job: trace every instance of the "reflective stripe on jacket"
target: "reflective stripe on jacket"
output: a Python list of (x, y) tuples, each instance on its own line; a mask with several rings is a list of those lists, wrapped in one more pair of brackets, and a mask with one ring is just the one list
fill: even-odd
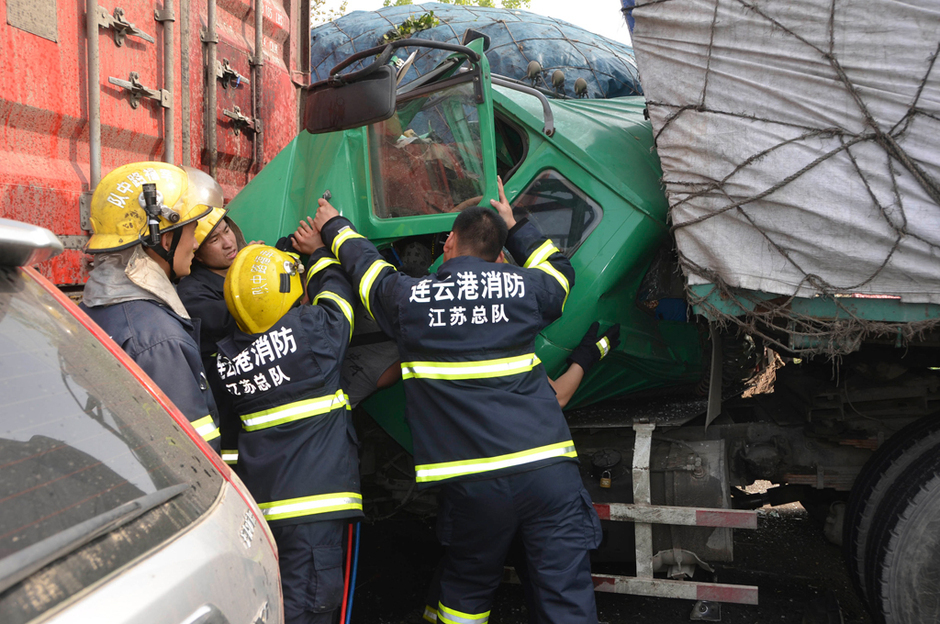
[(335, 394), (285, 404), (274, 408), (246, 414), (240, 417), (245, 431), (254, 431), (271, 427), (328, 413), (341, 408), (349, 409), (348, 399), (342, 390), (338, 390)]
[(294, 499), (260, 503), (259, 506), (266, 520), (272, 521), (313, 516), (321, 517), (323, 514), (344, 511), (362, 511), (362, 496), (357, 492), (345, 492), (341, 493), (305, 497)]

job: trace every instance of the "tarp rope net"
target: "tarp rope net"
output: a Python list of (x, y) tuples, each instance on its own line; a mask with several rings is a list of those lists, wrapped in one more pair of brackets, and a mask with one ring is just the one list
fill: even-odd
[[(313, 82), (327, 78), (331, 69), (351, 54), (383, 44), (383, 36), (406, 25), (407, 37), (459, 44), (466, 30), (471, 28), (490, 37), (490, 47), (486, 53), (492, 72), (517, 80), (526, 80), (529, 61), (537, 61), (543, 66), (536, 85), (566, 97), (574, 97), (574, 86), (578, 78), (584, 78), (588, 85), (587, 97), (600, 98), (636, 95), (641, 92), (632, 47), (592, 33), (564, 21), (526, 11), (433, 3), (387, 7), (376, 11), (357, 11), (311, 30), (311, 78)], [(431, 71), (449, 52), (419, 48), (413, 66), (404, 77), (403, 85)], [(405, 23), (414, 25), (431, 12), (438, 25), (421, 30), (410, 30)], [(565, 84), (556, 90), (550, 78), (557, 69), (565, 73)], [(372, 61), (368, 59), (352, 65), (346, 71), (353, 71)], [(414, 50), (403, 47), (397, 56), (404, 58)], [(615, 7), (611, 12), (612, 20), (617, 18)]]
[[(940, 68), (940, 6), (927, 0), (897, 2), (800, 0), (784, 3), (761, 3), (744, 0), (652, 0), (624, 10), (634, 22), (633, 41), (662, 166), (679, 263), (686, 277), (688, 301), (713, 321), (737, 325), (783, 351), (836, 356), (856, 350), (863, 340), (884, 339), (901, 346), (923, 339), (940, 324)], [(870, 314), (872, 300), (898, 305), (879, 319)]]

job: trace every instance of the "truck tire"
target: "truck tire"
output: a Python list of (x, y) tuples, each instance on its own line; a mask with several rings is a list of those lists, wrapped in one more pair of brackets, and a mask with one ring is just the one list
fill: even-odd
[(927, 622), (940, 622), (940, 567), (936, 563), (940, 558), (940, 444), (924, 453), (901, 474), (893, 487), (886, 495), (871, 527), (865, 567), (869, 601), (876, 619), (885, 624), (915, 624)]
[(850, 575), (857, 590), (868, 599), (865, 573), (866, 549), (872, 523), (887, 492), (891, 491), (900, 475), (927, 450), (940, 443), (940, 414), (934, 414), (911, 423), (894, 434), (872, 455), (856, 479), (847, 503), (843, 534), (843, 547), (845, 559), (850, 570)]

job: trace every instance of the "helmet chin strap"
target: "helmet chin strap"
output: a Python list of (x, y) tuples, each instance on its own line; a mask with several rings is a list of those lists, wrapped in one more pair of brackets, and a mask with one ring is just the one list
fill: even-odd
[(170, 281), (175, 283), (177, 279), (174, 267), (175, 254), (182, 236), (182, 228), (178, 228), (172, 231), (173, 236), (171, 242), (169, 250), (165, 249), (160, 243), (155, 246), (147, 245), (149, 247), (166, 262), (168, 263), (170, 271), (169, 276)]
[(159, 220), (161, 216), (172, 223), (178, 222), (180, 218), (179, 214), (167, 208), (163, 203), (163, 196), (159, 191), (154, 183), (145, 183), (142, 187), (142, 191), (138, 198), (138, 203), (144, 208), (148, 218), (148, 233), (146, 237), (141, 236), (141, 240), (145, 246), (154, 250), (169, 266), (169, 277), (171, 282), (175, 282), (177, 278), (174, 268), (174, 259), (182, 234), (182, 228), (173, 229), (173, 236), (169, 250), (165, 250), (162, 245), (162, 237), (159, 231)]

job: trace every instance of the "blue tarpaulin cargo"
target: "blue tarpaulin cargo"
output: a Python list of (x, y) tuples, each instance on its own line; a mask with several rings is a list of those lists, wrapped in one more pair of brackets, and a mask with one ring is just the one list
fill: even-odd
[[(589, 98), (604, 98), (642, 94), (632, 47), (595, 34), (563, 21), (521, 10), (425, 3), (421, 4), (388, 7), (375, 11), (357, 11), (311, 30), (311, 69), (313, 82), (325, 79), (331, 69), (349, 55), (381, 44), (383, 35), (401, 25), (405, 20), (432, 12), (441, 24), (416, 33), (410, 37), (459, 44), (466, 29), (473, 29), (489, 36), (491, 44), (486, 54), (493, 73), (525, 81), (529, 62), (536, 59), (543, 68), (537, 85), (552, 90), (552, 74), (559, 69), (565, 73), (565, 82), (561, 92), (571, 97), (576, 79), (583, 78), (587, 81)], [(413, 66), (404, 77), (403, 84), (415, 79), (433, 68), (448, 53), (438, 50), (419, 49)], [(397, 54), (403, 58), (413, 50), (404, 49)], [(611, 19), (620, 18), (614, 8)], [(361, 67), (360, 63), (350, 69)]]

